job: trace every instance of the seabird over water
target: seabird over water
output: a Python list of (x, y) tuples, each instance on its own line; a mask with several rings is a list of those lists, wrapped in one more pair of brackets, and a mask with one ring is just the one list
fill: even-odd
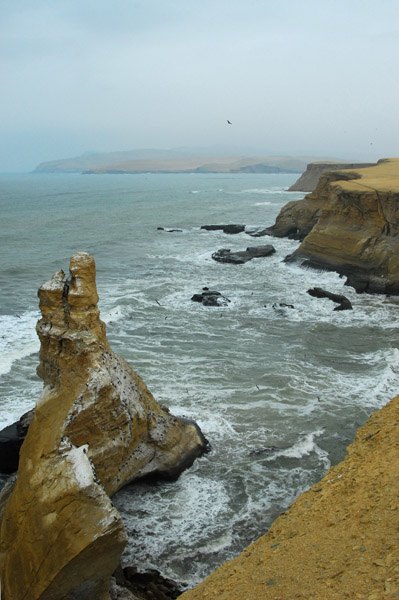
[(233, 124), (228, 120), (227, 119), (227, 123), (231, 125)]

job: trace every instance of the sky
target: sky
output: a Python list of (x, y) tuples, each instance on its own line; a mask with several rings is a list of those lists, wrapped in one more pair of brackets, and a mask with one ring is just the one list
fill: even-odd
[(107, 152), (145, 148), (169, 148), (186, 147), (223, 149), (226, 155), (239, 154), (319, 156), (358, 160), (374, 160), (382, 157), (399, 156), (399, 0), (0, 0), (0, 172), (31, 171), (40, 162), (76, 156), (89, 152)]

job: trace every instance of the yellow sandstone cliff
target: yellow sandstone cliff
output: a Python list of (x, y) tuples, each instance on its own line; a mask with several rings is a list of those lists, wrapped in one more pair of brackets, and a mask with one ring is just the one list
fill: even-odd
[(39, 373), (44, 382), (44, 390), (37, 403), (35, 414), (20, 452), (18, 478), (5, 510), (0, 535), (2, 599), (10, 600), (107, 600), (110, 578), (117, 565), (126, 541), (126, 534), (120, 517), (108, 497), (127, 483), (147, 475), (175, 476), (205, 449), (205, 441), (197, 426), (172, 416), (167, 409), (158, 405), (142, 380), (125, 361), (113, 353), (106, 339), (105, 328), (99, 317), (94, 260), (89, 254), (81, 252), (72, 256), (68, 278), (61, 270), (39, 289), (42, 318), (36, 327), (41, 343)]
[(359, 292), (399, 294), (399, 159), (383, 159), (374, 166), (360, 169), (328, 172), (322, 175), (315, 190), (302, 201), (292, 202), (283, 208), (274, 226), (269, 229), (270, 234), (280, 236), (291, 235), (303, 241), (299, 248), (286, 260), (295, 260), (314, 267), (336, 271), (348, 277), (348, 284), (353, 286)]
[(399, 598), (399, 479), (397, 475), (399, 467), (399, 397), (396, 397), (380, 411), (375, 413), (364, 426), (358, 430), (354, 443), (348, 448), (345, 460), (329, 470), (322, 480), (300, 496), (273, 524), (268, 533), (249, 546), (240, 556), (223, 565), (198, 586), (180, 596), (181, 600), (316, 600), (385, 600)]

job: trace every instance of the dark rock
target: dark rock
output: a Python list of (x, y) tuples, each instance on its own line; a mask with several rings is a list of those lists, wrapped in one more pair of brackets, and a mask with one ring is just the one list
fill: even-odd
[(123, 568), (119, 567), (114, 574), (115, 582), (121, 598), (130, 598), (121, 594), (123, 589), (132, 593), (134, 596), (143, 600), (174, 600), (183, 593), (184, 589), (182, 584), (161, 575), (159, 571), (153, 569), (143, 572), (138, 571), (137, 567), (130, 566)]
[(241, 251), (233, 252), (229, 249), (220, 249), (216, 252), (212, 254), (212, 257), (215, 261), (224, 263), (241, 264), (245, 263), (255, 258), (265, 257), (269, 256), (275, 252), (275, 248), (271, 245), (265, 245), (267, 246), (248, 247), (245, 251)]
[(30, 423), (33, 418), (34, 411), (32, 410), (23, 415), (18, 421), (6, 427), (0, 431), (0, 472), (5, 473), (12, 473), (18, 470), (19, 456), (19, 452), (26, 435)]
[(214, 306), (218, 307), (223, 306), (227, 306), (230, 300), (224, 296), (219, 292), (211, 290), (205, 286), (200, 294), (194, 294), (191, 299), (193, 301), (202, 303), (205, 306)]
[(215, 231), (220, 230), (227, 234), (237, 234), (243, 232), (245, 229), (245, 225), (237, 224), (229, 224), (227, 225), (207, 225), (201, 226), (201, 229), (209, 231)]
[(351, 303), (345, 296), (332, 293), (322, 289), (323, 288), (312, 288), (306, 292), (313, 297), (322, 298), (327, 298), (338, 304), (340, 306), (335, 307), (334, 311), (348, 310), (352, 310), (352, 306)]

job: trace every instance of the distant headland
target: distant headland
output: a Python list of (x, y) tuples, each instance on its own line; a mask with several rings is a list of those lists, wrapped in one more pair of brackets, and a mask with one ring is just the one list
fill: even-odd
[(221, 154), (210, 149), (206, 152), (198, 149), (178, 149), (172, 150), (143, 149), (123, 152), (85, 154), (81, 156), (43, 162), (36, 167), (34, 173), (71, 173), (94, 174), (129, 174), (154, 173), (302, 173), (306, 170), (308, 163), (319, 161), (327, 161), (337, 163), (345, 163), (336, 158), (331, 158), (310, 156), (238, 155)]

